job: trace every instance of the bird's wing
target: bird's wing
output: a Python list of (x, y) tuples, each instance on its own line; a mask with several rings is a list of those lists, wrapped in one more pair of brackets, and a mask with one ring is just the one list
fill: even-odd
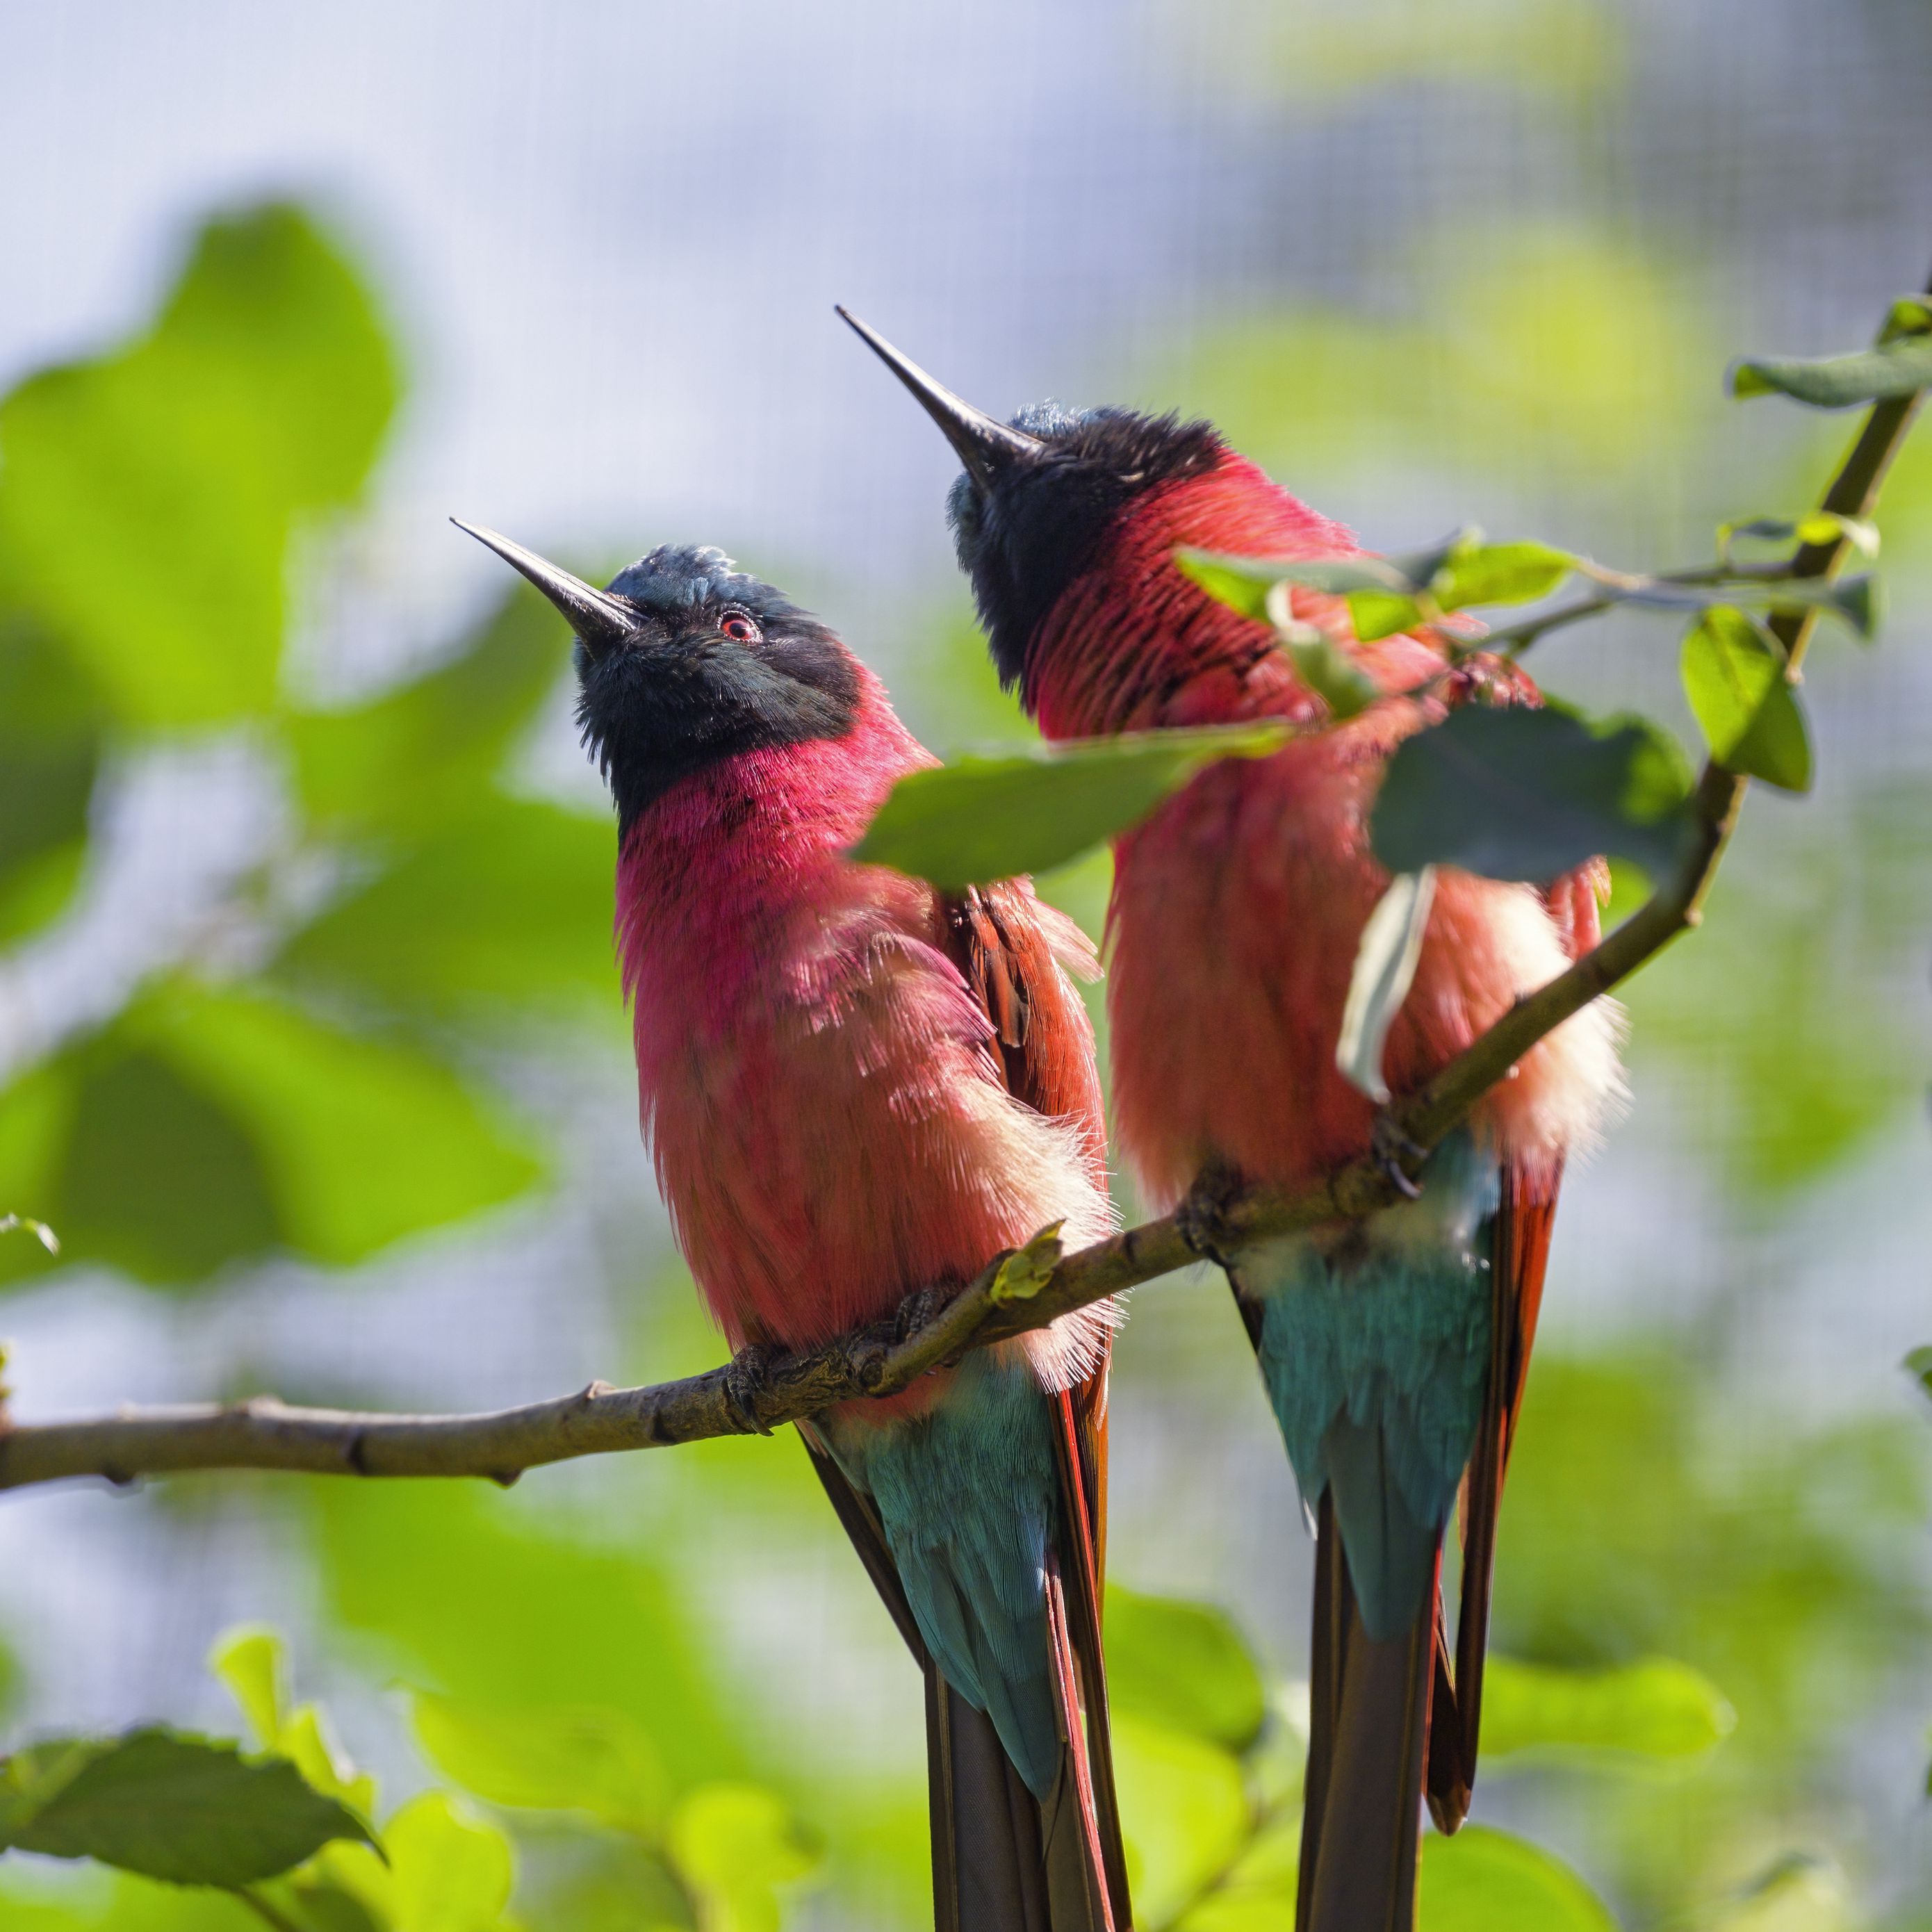
[(1462, 1572), (1453, 1675), (1438, 1589), (1434, 1703), (1430, 1736), (1426, 1791), (1432, 1816), (1445, 1833), (1456, 1830), (1467, 1815), (1477, 1768), (1483, 1682), (1498, 1519), (1508, 1461), (1519, 1414), (1543, 1292), (1561, 1173), (1532, 1176), (1513, 1166), (1503, 1172), (1502, 1198), (1492, 1225), (1492, 1313), (1490, 1356), (1476, 1442), (1464, 1480), (1462, 1512)]
[[(1096, 1921), (1111, 1907), (1111, 1922), (1124, 1930), (1130, 1922), (1127, 1884), (1114, 1787), (1101, 1630), (1105, 1563), (1107, 1451), (1107, 1367), (1104, 1354), (1096, 1372), (1052, 1398), (1054, 1440), (1067, 1546), (1056, 1551), (1048, 1585), (1050, 1625), (1071, 1786), (1042, 1812), (1048, 1870), (1057, 1892), (1098, 1869), (1108, 1900), (1094, 1902)], [(1090, 1022), (1069, 973), (1098, 975), (1092, 946), (1073, 922), (1039, 902), (1027, 881), (1007, 881), (941, 896), (948, 952), (991, 1021), (1002, 1078), (1013, 1096), (1039, 1113), (1078, 1126), (1096, 1186), (1105, 1185), (1105, 1129)]]

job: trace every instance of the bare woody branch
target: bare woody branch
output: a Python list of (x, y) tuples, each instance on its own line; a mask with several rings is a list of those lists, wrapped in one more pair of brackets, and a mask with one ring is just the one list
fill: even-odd
[[(1374, 1158), (1362, 1158), (1318, 1186), (1288, 1194), (1250, 1190), (1221, 1200), (1204, 1186), (1179, 1210), (1063, 1258), (1036, 1294), (1021, 1300), (998, 1297), (999, 1257), (956, 1296), (930, 1288), (906, 1298), (892, 1323), (849, 1335), (805, 1355), (722, 1366), (680, 1381), (623, 1390), (596, 1382), (578, 1394), (516, 1408), (470, 1415), (392, 1415), (292, 1407), (266, 1396), (236, 1404), (125, 1409), (112, 1416), (17, 1426), (0, 1418), (0, 1490), (86, 1476), (124, 1484), (148, 1474), (247, 1468), (352, 1476), (482, 1477), (508, 1484), (527, 1468), (578, 1457), (772, 1430), (841, 1402), (892, 1394), (971, 1349), (1009, 1339), (1078, 1309), (1250, 1240), (1370, 1215), (1400, 1198), (1394, 1171)], [(1681, 868), (1628, 920), (1542, 989), (1520, 1001), (1420, 1090), (1390, 1106), (1385, 1122), (1410, 1174), (1529, 1048), (1696, 923), (1742, 805), (1748, 781), (1713, 764), (1703, 771), (1693, 796), (1694, 833)], [(1827, 511), (1864, 518), (1922, 400), (1918, 394), (1876, 405), (1822, 502)], [(1811, 610), (1781, 613), (1771, 620), (1796, 675), (1816, 617)], [(1790, 567), (1798, 578), (1835, 575), (1850, 549), (1844, 539), (1803, 548)]]

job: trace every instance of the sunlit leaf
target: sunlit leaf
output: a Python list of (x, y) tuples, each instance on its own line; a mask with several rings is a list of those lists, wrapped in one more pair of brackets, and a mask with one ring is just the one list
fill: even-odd
[(1720, 607), (1706, 612), (1685, 637), (1680, 666), (1685, 694), (1716, 761), (1735, 772), (1798, 793), (1810, 789), (1812, 760), (1808, 728), (1796, 689), (1786, 677), (1785, 655), (1749, 616), (1741, 610)]
[(556, 683), (568, 656), (571, 635), (555, 612), (533, 590), (514, 589), (452, 661), (365, 704), (348, 709), (295, 712), (286, 724), (299, 794), (310, 816), (332, 830), (416, 830), (473, 810), (514, 742)]
[(230, 1632), (218, 1642), (209, 1657), (209, 1668), (230, 1691), (262, 1748), (273, 1749), (281, 1733), (286, 1713), (283, 1648), (280, 1638), (271, 1630), (250, 1628)]
[(1534, 541), (1519, 541), (1474, 546), (1451, 558), (1432, 586), (1436, 603), (1444, 610), (1473, 606), (1533, 602), (1551, 594), (1576, 566), (1573, 554)]
[(64, 1858), (87, 1858), (177, 1883), (234, 1886), (270, 1877), (298, 1864), (332, 1838), (371, 1840), (366, 1826), (339, 1803), (310, 1789), (286, 1760), (244, 1760), (233, 1745), (153, 1727), (116, 1738), (47, 1740), (0, 1763), (0, 1844)]
[(514, 1878), (514, 1859), (508, 1838), (445, 1792), (432, 1791), (413, 1799), (387, 1822), (382, 1835), (390, 1868), (381, 1875), (364, 1866), (365, 1893), (400, 1932), (492, 1932), (503, 1922)]
[(1564, 710), (1462, 706), (1437, 725), (1406, 740), (1391, 760), (1370, 819), (1376, 856), (1393, 872), (1414, 872), (1442, 863), (1502, 879), (1546, 882), (1601, 853), (1629, 856), (1661, 877), (1676, 866), (1686, 833), (1688, 776), (1674, 741), (1647, 722), (1628, 718), (1594, 727)]
[(1427, 620), (1415, 597), (1378, 590), (1362, 590), (1350, 592), (1346, 598), (1352, 629), (1358, 641), (1367, 643), (1417, 629)]
[(1617, 1932), (1614, 1918), (1580, 1877), (1552, 1856), (1520, 1838), (1480, 1826), (1466, 1826), (1453, 1838), (1429, 1832), (1423, 1840), (1419, 1891), (1419, 1932)]
[(1736, 1715), (1720, 1691), (1702, 1674), (1678, 1661), (1659, 1658), (1600, 1671), (1560, 1670), (1492, 1655), (1484, 1684), (1483, 1743), (1486, 1762), (1497, 1763), (1514, 1754), (1598, 1756), (1665, 1762), (1700, 1760), (1730, 1734)]
[(662, 1821), (667, 1796), (665, 1774), (650, 1740), (637, 1723), (622, 1712), (597, 1707), (511, 1708), (482, 1706), (418, 1692), (412, 1706), (416, 1736), (430, 1759), (455, 1783), (490, 1803), (508, 1807), (582, 1812), (620, 1829), (648, 1837)]
[(1114, 1726), (1117, 1774), (1131, 1889), (1138, 1922), (1157, 1926), (1174, 1916), (1212, 1876), (1232, 1862), (1249, 1832), (1250, 1810), (1239, 1762), (1231, 1753), (1198, 1736), (1184, 1736), (1124, 1713)]
[(338, 252), (295, 208), (277, 205), (214, 222), (205, 229), (152, 332), (109, 356), (35, 375), (0, 403), (0, 549), (14, 592), (86, 667), (118, 715), (137, 725), (196, 724), (265, 711), (274, 700), (285, 622), (290, 541), (298, 520), (352, 502), (369, 471), (398, 391), (393, 356), (364, 288)]
[(968, 755), (899, 779), (854, 853), (860, 862), (890, 866), (950, 890), (1054, 867), (1134, 825), (1207, 765), (1225, 757), (1264, 757), (1278, 749), (1290, 733), (1286, 724), (1268, 723), (1131, 734), (999, 756)]
[(1114, 1584), (1107, 1592), (1105, 1619), (1110, 1692), (1114, 1711), (1145, 1720), (1167, 1730), (1202, 1738), (1236, 1751), (1246, 1749), (1261, 1730), (1265, 1710), (1264, 1690), (1258, 1666), (1230, 1617), (1211, 1605), (1132, 1592)]
[(1779, 392), (1814, 406), (1834, 410), (1885, 398), (1905, 396), (1932, 384), (1932, 338), (1913, 334), (1852, 353), (1821, 358), (1749, 358), (1733, 363), (1730, 376), (1730, 392), (1738, 398)]
[(667, 1828), (668, 1848), (686, 1882), (699, 1898), (706, 1932), (777, 1932), (781, 1918), (778, 1892), (808, 1876), (818, 1864), (819, 1853), (783, 1800), (770, 1790), (745, 1784), (702, 1786), (681, 1800)]
[(1388, 1033), (1412, 984), (1434, 894), (1434, 869), (1426, 867), (1417, 874), (1397, 874), (1366, 922), (1359, 940), (1336, 1046), (1336, 1065), (1352, 1084), (1380, 1104), (1390, 1097), (1381, 1067)]

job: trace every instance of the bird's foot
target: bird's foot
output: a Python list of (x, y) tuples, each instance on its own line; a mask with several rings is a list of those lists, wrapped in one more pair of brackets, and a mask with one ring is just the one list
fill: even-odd
[(902, 1298), (893, 1320), (893, 1340), (903, 1344), (928, 1325), (952, 1298), (954, 1291), (930, 1286), (916, 1290)]
[(764, 1342), (751, 1342), (738, 1350), (724, 1372), (724, 1387), (726, 1400), (742, 1432), (770, 1435), (772, 1432), (760, 1418), (760, 1400), (771, 1390), (770, 1371), (780, 1352)]
[(1377, 1166), (1400, 1194), (1411, 1202), (1420, 1198), (1423, 1189), (1409, 1171), (1411, 1167), (1419, 1168), (1426, 1158), (1426, 1150), (1404, 1136), (1390, 1114), (1382, 1111), (1376, 1115), (1372, 1132), (1371, 1154)]
[(1229, 1165), (1215, 1160), (1204, 1168), (1174, 1211), (1174, 1220), (1182, 1240), (1192, 1252), (1232, 1273), (1228, 1252), (1235, 1240), (1228, 1225), (1228, 1213), (1240, 1192), (1243, 1184), (1239, 1173)]

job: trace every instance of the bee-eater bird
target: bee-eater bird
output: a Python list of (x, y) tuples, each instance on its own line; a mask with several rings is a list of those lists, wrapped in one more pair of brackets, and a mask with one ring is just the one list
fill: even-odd
[[(1109, 921), (1113, 1118), (1120, 1148), (1150, 1198), (1164, 1208), (1240, 1181), (1299, 1186), (1383, 1147), (1372, 1104), (1337, 1069), (1336, 1044), (1360, 934), (1390, 879), (1371, 853), (1367, 815), (1396, 746), (1460, 700), (1537, 702), (1528, 680), (1492, 663), (1448, 675), (1442, 644), (1427, 631), (1358, 644), (1341, 600), (1295, 592), (1294, 610), (1349, 651), (1385, 695), (1352, 719), (1333, 724), (1266, 627), (1211, 599), (1175, 567), (1177, 546), (1282, 558), (1356, 553), (1353, 537), (1277, 487), (1204, 423), (1043, 405), (1003, 424), (970, 407), (856, 320), (853, 324), (946, 434), (964, 467), (949, 501), (956, 542), (1000, 673), (1052, 740), (1275, 717), (1304, 728), (1271, 758), (1215, 764), (1118, 842)], [(1415, 1196), (1358, 1224), (1240, 1246), (1223, 1258), (1317, 1538), (1310, 1736), (1298, 1920), (1307, 1932), (1405, 1932), (1412, 1922), (1422, 1795), (1446, 1830), (1466, 1816), (1473, 1775), (1496, 1508), (1541, 1292), (1553, 1208), (1566, 1153), (1588, 1141), (1619, 1086), (1615, 1010), (1599, 1002), (1532, 1049), (1428, 1162)], [(1445, 870), (1438, 877), (1416, 974), (1384, 1051), (1388, 1085), (1412, 1090), (1597, 937), (1600, 866), (1538, 890)], [(1439, 1584), (1442, 1538), (1460, 1487), (1464, 1491), (1463, 1580), (1453, 1672)]]
[[(848, 855), (897, 778), (934, 760), (899, 722), (880, 684), (830, 629), (712, 548), (661, 547), (598, 590), (500, 536), (474, 531), (562, 611), (575, 632), (579, 724), (617, 806), (616, 932), (634, 1030), (643, 1120), (678, 1238), (701, 1294), (749, 1373), (760, 1349), (806, 1350), (891, 1315), (910, 1292), (965, 1284), (994, 1256), (1058, 1221), (1076, 1245), (1108, 1230), (1102, 1108), (1090, 1022), (1067, 973), (1098, 970), (1085, 936), (1018, 880), (955, 896)], [(830, 1500), (926, 1677), (936, 1922), (940, 1932), (1128, 1932), (1129, 1914), (1112, 1783), (1100, 1642), (1110, 1312), (1100, 1308), (982, 1351), (892, 1398), (842, 1404), (800, 1428)]]

